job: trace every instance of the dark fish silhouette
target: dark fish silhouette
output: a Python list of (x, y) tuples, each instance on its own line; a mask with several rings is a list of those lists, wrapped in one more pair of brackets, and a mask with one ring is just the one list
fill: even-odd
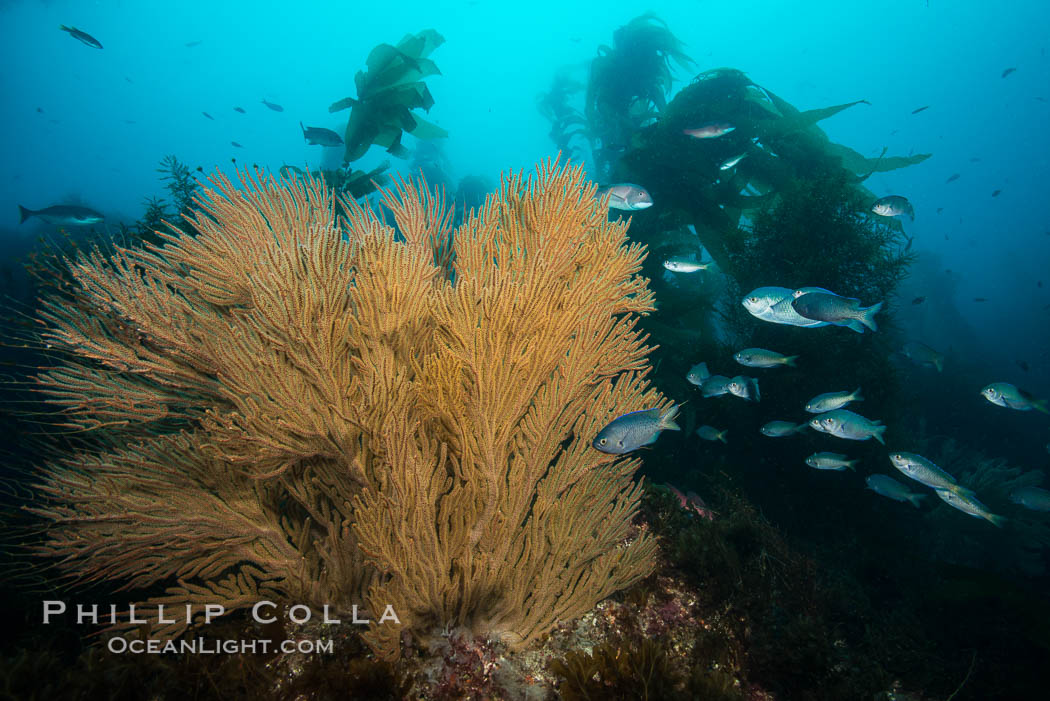
[(200, 40), (193, 40), (195, 41), (186, 42), (184, 45), (185, 47), (190, 48), (200, 45), (203, 42)]
[(343, 144), (342, 138), (335, 132), (329, 129), (317, 127), (305, 127), (301, 121), (300, 124), (304, 138), (309, 145), (338, 146)]
[(37, 107), (36, 110), (37, 113), (39, 113), (43, 114), (44, 112), (44, 111), (41, 107)]
[(913, 305), (917, 305), (921, 304), (926, 301), (926, 297), (924, 296), (920, 296), (915, 298), (914, 298), (911, 303)]
[(1042, 280), (1038, 280), (1040, 281), (1037, 281), (1037, 287), (1041, 288), (1043, 287), (1043, 283)]
[(1004, 70), (1001, 75), (1001, 79), (1006, 77), (1017, 70), (1015, 67), (1011, 67)]
[(1001, 192), (1001, 190), (1000, 189), (996, 189), (991, 195), (991, 197), (997, 197)]
[(974, 163), (980, 162), (981, 159), (978, 157), (971, 157), (969, 160)]
[(928, 105), (916, 109), (912, 111), (912, 114), (917, 114), (929, 108), (929, 105)]
[(37, 210), (31, 210), (19, 205), (20, 224), (35, 216), (51, 224), (61, 226), (87, 226), (104, 221), (103, 215), (86, 207), (75, 205), (57, 205)]
[(202, 112), (202, 115), (210, 120), (214, 120), (214, 119), (210, 114), (206, 112)]
[(237, 142), (235, 141), (231, 141), (232, 146), (239, 148), (243, 148), (243, 146)]
[(987, 298), (980, 297), (976, 297), (972, 300), (975, 302), (984, 302), (988, 301)]
[(244, 114), (246, 113), (244, 109), (240, 107), (233, 107), (234, 111)]
[(93, 48), (102, 49), (103, 47), (99, 41), (90, 35), (74, 27), (68, 27), (64, 25), (60, 25), (60, 30), (68, 32), (72, 37)]
[(1026, 361), (1022, 360), (1015, 360), (1016, 364), (1025, 372), (1028, 372), (1030, 369), (1029, 365)]
[(940, 214), (943, 210), (945, 208), (941, 207), (938, 207), (936, 211), (937, 214)]
[(961, 177), (959, 173), (954, 173), (956, 174), (953, 174), (947, 178), (946, 183), (949, 183), (954, 181), (960, 178)]
[(262, 99), (261, 103), (270, 109), (276, 112), (283, 112), (284, 108), (281, 105), (269, 102), (265, 99)]

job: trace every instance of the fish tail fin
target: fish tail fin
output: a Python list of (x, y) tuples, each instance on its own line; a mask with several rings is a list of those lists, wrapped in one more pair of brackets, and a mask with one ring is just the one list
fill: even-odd
[(1002, 528), (1004, 524), (1007, 519), (1005, 517), (989, 513), (984, 515), (984, 518), (997, 527)]
[(952, 492), (963, 497), (976, 498), (976, 492), (969, 488), (959, 484), (955, 484), (954, 486), (949, 488), (948, 491)]
[(60, 27), (59, 27), (61, 31), (71, 32), (75, 30), (75, 28), (67, 27), (66, 25), (60, 24)]
[(943, 367), (944, 357), (933, 358), (932, 363), (937, 371), (938, 372), (943, 372)]
[(882, 308), (884, 303), (880, 302), (865, 309), (861, 310), (861, 314), (858, 321), (868, 327), (871, 331), (875, 332), (878, 330), (878, 326), (874, 319), (874, 315), (878, 313)]
[(885, 446), (883, 435), (886, 429), (886, 425), (881, 425), (875, 427), (872, 432), (872, 436), (880, 443)]
[(681, 430), (675, 420), (679, 411), (679, 405), (673, 405), (659, 415), (659, 427), (663, 430)]
[(726, 436), (728, 432), (728, 429), (725, 429), (717, 434), (717, 439), (726, 445), (728, 443)]
[(921, 504), (920, 503), (922, 499), (925, 499), (927, 495), (921, 494), (910, 494), (907, 498), (912, 504), (916, 508), (920, 508)]
[(28, 219), (32, 217), (36, 213), (32, 210), (30, 210), (18, 204), (20, 219), (19, 225), (23, 223)]
[(864, 397), (861, 393), (862, 388), (858, 387), (851, 395), (851, 401), (864, 401)]
[(1050, 414), (1050, 410), (1047, 405), (1047, 399), (1038, 399), (1031, 402), (1033, 408), (1046, 414)]
[(865, 329), (865, 324), (857, 320), (854, 319), (844, 322), (841, 324), (848, 328), (857, 333), (863, 334)]
[(793, 356), (787, 356), (783, 361), (783, 365), (790, 367), (797, 367), (796, 360), (801, 356), (797, 355), (791, 355)]
[(860, 460), (851, 460), (844, 463), (845, 467), (850, 470), (856, 472), (856, 465)]
[(760, 402), (760, 395), (759, 384), (757, 379), (752, 379), (751, 382), (754, 392), (753, 400), (756, 402)]
[(304, 136), (306, 133), (306, 129), (302, 121), (300, 121), (300, 125), (302, 132), (303, 130)]

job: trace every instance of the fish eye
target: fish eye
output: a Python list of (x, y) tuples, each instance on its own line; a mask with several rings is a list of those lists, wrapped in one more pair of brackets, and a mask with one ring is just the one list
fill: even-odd
[(599, 439), (599, 445), (604, 445), (607, 443), (607, 439), (603, 438)]
[(759, 299), (757, 297), (753, 296), (749, 298), (749, 301), (752, 303), (758, 303)]

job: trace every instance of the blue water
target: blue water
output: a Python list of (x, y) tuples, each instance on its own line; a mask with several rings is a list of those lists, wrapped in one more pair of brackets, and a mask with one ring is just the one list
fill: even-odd
[[(935, 157), (920, 165), (872, 177), (867, 184), (877, 194), (906, 193), (917, 209), (915, 251), (930, 253), (957, 278), (955, 301), (979, 344), (966, 352), (994, 359), (1003, 372), (1016, 371), (1017, 358), (1032, 365), (1028, 385), (1047, 388), (1045, 319), (1050, 287), (1036, 288), (1050, 258), (1050, 227), (1042, 204), (1048, 173), (1050, 90), (1045, 28), (1050, 10), (1043, 2), (1018, 0), (995, 10), (986, 2), (899, 0), (887, 2), (770, 2), (529, 3), (526, 9), (480, 0), (473, 2), (338, 3), (150, 3), (5, 2), (0, 10), (4, 137), (0, 142), (0, 220), (8, 236), (18, 236), (16, 203), (34, 208), (75, 199), (118, 219), (135, 220), (146, 196), (163, 194), (154, 170), (160, 158), (171, 152), (192, 167), (230, 169), (230, 159), (272, 167), (321, 163), (321, 148), (304, 145), (297, 122), (343, 130), (347, 113), (328, 114), (327, 105), (354, 92), (352, 79), (372, 46), (431, 26), (448, 40), (432, 57), (443, 73), (427, 81), (436, 103), (428, 117), (450, 133), (445, 148), (455, 178), (527, 168), (553, 154), (548, 125), (535, 109), (535, 96), (548, 89), (556, 69), (568, 67), (582, 79), (598, 45), (610, 43), (613, 30), (646, 9), (653, 9), (683, 41), (700, 69), (736, 67), (802, 109), (867, 98), (871, 106), (860, 105), (821, 124), (832, 140), (874, 157), (887, 145), (891, 154), (932, 152)], [(949, 329), (940, 329), (936, 319), (918, 319), (934, 346), (955, 345)], [(59, 23), (78, 27), (100, 39), (104, 50), (91, 49), (58, 30)], [(358, 165), (368, 169), (388, 157), (376, 146)], [(286, 107), (282, 114), (263, 107), (262, 98)], [(983, 305), (970, 302), (977, 295), (991, 300)], [(999, 76), (1009, 66), (1018, 70), (1004, 79)]]
[[(1026, 0), (995, 4), (973, 0), (783, 1), (575, 2), (540, 0), (523, 4), (476, 0), (467, 2), (327, 3), (249, 2), (0, 2), (0, 125), (0, 237), (12, 257), (31, 251), (37, 235), (55, 230), (34, 219), (19, 226), (18, 204), (33, 209), (76, 202), (106, 214), (105, 232), (142, 217), (146, 197), (168, 197), (156, 169), (168, 153), (205, 174), (238, 166), (328, 168), (338, 164), (343, 150), (306, 145), (299, 123), (343, 133), (349, 112), (328, 113), (329, 104), (356, 93), (353, 79), (372, 47), (430, 27), (447, 40), (430, 56), (442, 73), (425, 80), (436, 104), (425, 117), (449, 132), (441, 142), (451, 183), (475, 174), (497, 183), (501, 173), (526, 169), (557, 154), (536, 101), (561, 70), (585, 85), (590, 61), (618, 27), (652, 9), (684, 43), (695, 69), (677, 69), (671, 96), (697, 73), (719, 67), (733, 67), (802, 110), (868, 100), (818, 124), (831, 139), (870, 157), (932, 153), (920, 164), (872, 176), (864, 183), (875, 195), (904, 194), (915, 207), (916, 220), (902, 222), (918, 257), (892, 304), (901, 337), (924, 341), (948, 356), (945, 375), (972, 383), (972, 403), (958, 402), (959, 392), (940, 392), (938, 375), (906, 374), (909, 389), (930, 399), (925, 431), (965, 443), (1028, 470), (1048, 467), (1046, 416), (994, 408), (976, 394), (992, 381), (1013, 382), (1039, 397), (1050, 396), (1050, 223), (1047, 211), (1050, 176), (1050, 3)], [(389, 174), (414, 175), (409, 164), (375, 146), (353, 167), (367, 170), (389, 160)], [(59, 30), (64, 23), (97, 37), (104, 49), (92, 49)], [(284, 106), (280, 114), (262, 105), (262, 99)], [(412, 150), (418, 142), (406, 133), (403, 143)]]

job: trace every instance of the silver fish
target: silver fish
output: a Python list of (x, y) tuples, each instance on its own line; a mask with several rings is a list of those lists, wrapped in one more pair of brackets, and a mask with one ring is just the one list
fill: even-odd
[(728, 432), (728, 429), (720, 430), (708, 425), (704, 425), (697, 429), (696, 434), (701, 438), (708, 441), (720, 441), (723, 443), (727, 443), (726, 436)]
[(760, 348), (746, 348), (734, 354), (734, 360), (740, 364), (747, 367), (762, 368), (771, 368), (781, 366), (796, 367), (795, 360), (800, 356), (794, 355), (790, 356), (786, 356), (777, 352)]
[(711, 373), (708, 369), (706, 362), (700, 362), (690, 368), (686, 376), (687, 381), (696, 386), (701, 386), (703, 382), (711, 377)]
[(961, 494), (945, 489), (934, 489), (937, 496), (950, 506), (972, 516), (985, 519), (994, 525), (1001, 528), (1006, 519), (990, 512), (986, 506), (970, 494)]
[(859, 299), (843, 297), (835, 294), (823, 292), (810, 292), (797, 297), (792, 303), (793, 309), (804, 318), (822, 321), (839, 326), (845, 326), (859, 333), (864, 333), (864, 326), (874, 332), (879, 328), (873, 317), (883, 306), (882, 301), (869, 307), (862, 307)]
[(767, 423), (760, 428), (760, 432), (767, 437), (784, 437), (796, 434), (804, 430), (808, 427), (806, 423), (797, 424), (789, 421), (774, 420)]
[(819, 452), (808, 456), (805, 460), (807, 465), (816, 469), (839, 471), (847, 469), (855, 471), (855, 466), (858, 460), (849, 460), (846, 455), (830, 452)]
[(682, 133), (697, 139), (703, 139), (718, 138), (735, 130), (735, 127), (726, 123), (714, 122), (710, 122), (696, 128), (690, 129), (684, 129)]
[(877, 474), (866, 477), (867, 488), (881, 495), (896, 501), (910, 501), (916, 508), (920, 508), (920, 500), (925, 498), (926, 495), (915, 493), (907, 489), (904, 485), (888, 476)]
[(892, 465), (907, 476), (931, 488), (972, 495), (973, 491), (957, 483), (955, 478), (924, 457), (916, 454), (901, 452), (895, 452), (888, 455)]
[(823, 393), (807, 402), (804, 408), (808, 413), (822, 413), (842, 408), (853, 402), (859, 401), (863, 401), (864, 397), (861, 394), (861, 388), (858, 388), (852, 392), (843, 391)]
[(886, 428), (881, 422), (869, 419), (846, 409), (839, 409), (824, 413), (808, 422), (810, 426), (816, 430), (839, 438), (851, 440), (866, 440), (873, 438), (884, 444), (883, 434)]
[(738, 164), (742, 160), (747, 157), (748, 153), (742, 153), (742, 154), (735, 156), (725, 160), (718, 168), (722, 171), (729, 170)]
[(1050, 491), (1033, 486), (1019, 488), (1010, 493), (1010, 502), (1021, 505), (1028, 509), (1036, 511), (1045, 512), (1050, 511)]
[(996, 382), (988, 385), (981, 390), (981, 395), (995, 405), (1016, 410), (1025, 411), (1035, 409), (1044, 413), (1050, 413), (1047, 407), (1047, 399), (1038, 399), (1026, 391), (1006, 382)]
[(678, 406), (672, 406), (663, 410), (656, 408), (631, 412), (614, 419), (601, 430), (592, 442), (592, 447), (602, 452), (614, 454), (624, 454), (654, 442), (662, 430), (681, 430), (674, 420), (678, 412)]
[(767, 322), (786, 325), (814, 328), (828, 325), (827, 323), (806, 318), (797, 313), (791, 305), (792, 300), (792, 289), (780, 287), (761, 287), (751, 291), (742, 300), (742, 304), (752, 316)]
[(701, 393), (704, 398), (708, 398), (727, 395), (730, 391), (728, 386), (732, 379), (721, 375), (712, 375), (703, 381), (700, 386)]
[(915, 217), (914, 209), (911, 203), (905, 197), (898, 195), (891, 195), (877, 199), (872, 206), (871, 211), (880, 216), (889, 217), (903, 215), (907, 215), (910, 219), (914, 221)]
[(646, 209), (652, 206), (654, 202), (651, 196), (645, 188), (631, 183), (619, 183), (598, 190), (598, 197), (609, 194), (609, 207), (621, 210), (632, 211)]
[(103, 215), (86, 207), (75, 205), (57, 205), (38, 210), (31, 210), (19, 205), (20, 224), (35, 216), (51, 224), (61, 226), (88, 226), (105, 220)]
[(732, 395), (739, 397), (748, 401), (760, 402), (760, 393), (757, 379), (744, 376), (736, 376), (729, 381), (727, 388)]
[(683, 273), (691, 273), (705, 270), (710, 266), (711, 262), (699, 262), (692, 259), (680, 257), (675, 257), (663, 261), (663, 267), (669, 271)]
[(276, 112), (284, 112), (284, 107), (278, 104), (269, 102), (265, 99), (261, 99), (262, 104), (272, 110)]

